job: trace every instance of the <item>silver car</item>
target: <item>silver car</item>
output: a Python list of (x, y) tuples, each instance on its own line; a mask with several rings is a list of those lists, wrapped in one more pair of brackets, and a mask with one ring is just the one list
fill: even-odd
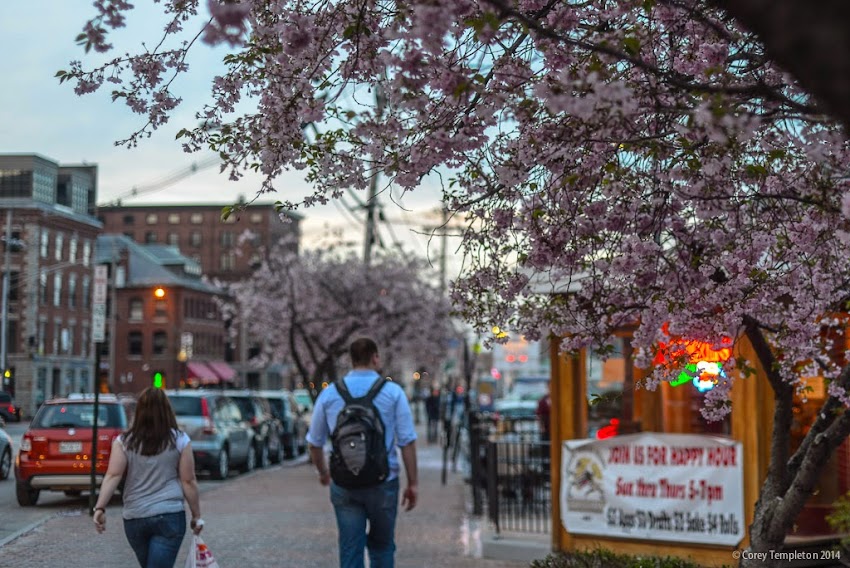
[(0, 416), (0, 480), (4, 480), (8, 478), (11, 470), (12, 462), (12, 440), (2, 427), (4, 424), (3, 418)]
[(226, 479), (232, 466), (237, 466), (244, 472), (254, 471), (257, 463), (257, 455), (253, 428), (243, 417), (238, 407), (231, 399), (216, 391), (198, 390), (170, 390), (166, 393), (175, 412), (179, 428), (190, 436), (197, 470), (208, 470), (214, 479)]

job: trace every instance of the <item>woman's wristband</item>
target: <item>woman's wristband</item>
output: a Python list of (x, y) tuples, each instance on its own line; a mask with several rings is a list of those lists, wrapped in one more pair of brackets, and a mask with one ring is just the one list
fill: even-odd
[(95, 513), (98, 511), (103, 511), (105, 515), (105, 508), (101, 507), (95, 507), (93, 510), (94, 514)]

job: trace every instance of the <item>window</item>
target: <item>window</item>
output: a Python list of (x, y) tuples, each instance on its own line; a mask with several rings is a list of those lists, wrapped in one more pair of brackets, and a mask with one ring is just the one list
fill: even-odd
[(190, 245), (196, 247), (201, 246), (202, 241), (202, 237), (201, 232), (197, 231), (193, 231), (190, 235)]
[(168, 244), (177, 247), (179, 247), (179, 234), (177, 233), (172, 232), (168, 234)]
[(234, 269), (235, 263), (235, 255), (229, 252), (221, 255), (220, 260), (220, 269), (223, 271), (229, 271)]
[(68, 308), (76, 308), (77, 304), (76, 294), (77, 274), (70, 274), (68, 280)]
[(47, 258), (48, 254), (49, 240), (49, 231), (46, 229), (42, 229), (40, 240), (40, 258)]
[(166, 300), (156, 299), (154, 306), (155, 306), (154, 317), (167, 317), (167, 304)]
[(45, 353), (46, 337), (46, 330), (47, 324), (43, 321), (38, 322), (37, 335), (37, 348), (38, 354), (42, 355)]
[(625, 339), (619, 337), (614, 339), (613, 349), (604, 357), (594, 349), (588, 348), (586, 355), (588, 411), (588, 437), (604, 438), (607, 432), (612, 432), (611, 426), (622, 422), (631, 420), (631, 416), (623, 416), (624, 407), (623, 400), (624, 387), (631, 389), (626, 376), (632, 365), (630, 352), (626, 355), (627, 347)]
[(87, 353), (89, 342), (89, 327), (83, 327), (81, 333), (81, 344), (80, 355), (85, 356), (89, 353)]
[(92, 247), (91, 243), (88, 239), (83, 242), (83, 255), (82, 260), (83, 266), (89, 266), (91, 261), (91, 257)]
[(7, 345), (9, 353), (19, 353), (18, 342), (18, 321), (9, 319), (7, 323)]
[(142, 333), (138, 331), (133, 331), (128, 333), (128, 354), (138, 356), (142, 355)]
[(62, 275), (59, 270), (54, 276), (53, 295), (53, 304), (55, 308), (61, 306), (62, 280)]
[(149, 225), (153, 225), (158, 223), (158, 215), (154, 213), (153, 213), (146, 215), (146, 223)]
[(82, 298), (81, 305), (85, 308), (90, 308), (92, 300), (90, 290), (90, 277), (86, 275), (87, 276), (83, 276), (81, 294)]
[(39, 286), (38, 290), (39, 300), (40, 305), (46, 305), (48, 296), (47, 293), (47, 283), (48, 275), (46, 270), (42, 270), (39, 276)]
[(146, 231), (144, 240), (145, 244), (153, 244), (157, 242), (157, 236), (156, 232), (152, 231)]
[(176, 213), (172, 213), (168, 215), (167, 220), (169, 224), (171, 224), (175, 225), (180, 223), (180, 215)]
[(52, 340), (52, 354), (59, 354), (59, 341), (61, 334), (62, 329), (60, 323), (54, 323), (54, 330)]
[(71, 353), (73, 349), (73, 334), (71, 328), (62, 328), (60, 338), (61, 349), (62, 353)]
[(55, 239), (55, 260), (59, 261), (62, 260), (62, 254), (64, 243), (64, 235), (57, 232)]
[(134, 225), (135, 219), (133, 215), (124, 215), (123, 218), (123, 224), (126, 225)]
[(200, 213), (192, 213), (190, 217), (190, 223), (195, 224), (202, 224), (203, 222), (203, 215)]
[(256, 224), (261, 223), (263, 219), (263, 218), (262, 214), (258, 213), (252, 213), (250, 216), (250, 222)]
[(152, 347), (154, 355), (161, 355), (165, 354), (167, 347), (167, 333), (164, 331), (157, 331), (153, 333), (153, 340)]
[(221, 246), (225, 248), (229, 248), (233, 246), (234, 236), (233, 232), (226, 231), (221, 233)]
[(69, 244), (69, 260), (72, 264), (76, 262), (77, 251), (78, 245), (78, 240), (76, 236), (75, 236), (70, 239)]
[(129, 319), (138, 321), (143, 320), (143, 300), (140, 298), (131, 298), (129, 304)]

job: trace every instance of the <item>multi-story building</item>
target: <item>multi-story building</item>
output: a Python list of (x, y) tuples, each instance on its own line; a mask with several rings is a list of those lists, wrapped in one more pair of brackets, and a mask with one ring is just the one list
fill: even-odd
[(2, 273), (9, 276), (0, 297), (6, 334), (0, 337), (0, 367), (4, 367), (2, 389), (12, 392), (25, 415), (31, 415), (42, 401), (51, 396), (93, 390), (94, 354), (91, 341), (91, 295), (94, 243), (103, 226), (95, 216), (97, 185), (97, 167), (92, 165), (60, 165), (54, 161), (35, 154), (0, 154), (0, 232), (3, 244)]
[[(98, 207), (97, 215), (104, 225), (105, 233), (123, 235), (141, 244), (161, 244), (173, 246), (200, 266), (203, 274), (214, 281), (232, 282), (249, 278), (262, 260), (262, 255), (278, 245), (285, 246), (297, 253), (300, 240), (300, 215), (292, 213), (279, 214), (271, 204), (247, 204), (223, 221), (222, 214), (225, 204), (204, 204), (152, 205), (113, 205)], [(283, 377), (290, 370), (284, 362), (276, 362), (265, 368), (256, 368), (249, 363), (250, 359), (262, 350), (262, 338), (252, 338), (238, 330), (230, 336), (225, 352), (225, 361), (237, 370), (241, 384), (256, 388), (277, 388), (286, 382)]]
[(236, 371), (225, 362), (227, 331), (219, 308), (224, 293), (203, 279), (200, 267), (195, 261), (180, 254), (175, 247), (155, 244), (141, 245), (122, 235), (105, 234), (98, 238), (94, 262), (109, 266), (108, 334), (101, 348), (100, 359), (110, 369), (111, 389), (116, 392), (138, 392), (151, 385), (172, 388), (238, 382)]
[(235, 281), (249, 276), (261, 261), (260, 253), (282, 242), (297, 252), (300, 235), (300, 215), (290, 213), (282, 217), (271, 204), (250, 204), (222, 221), (222, 211), (226, 205), (183, 205), (100, 206), (96, 214), (103, 224), (105, 233), (124, 235), (141, 244), (164, 244), (177, 247), (182, 254), (196, 261), (204, 274), (212, 279)]

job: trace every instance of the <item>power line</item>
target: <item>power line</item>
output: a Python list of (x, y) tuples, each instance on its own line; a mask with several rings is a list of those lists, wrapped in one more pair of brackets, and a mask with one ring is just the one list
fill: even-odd
[(143, 194), (152, 193), (168, 187), (184, 179), (192, 176), (201, 171), (220, 163), (220, 158), (217, 156), (212, 156), (200, 162), (194, 162), (189, 166), (173, 172), (162, 177), (157, 180), (141, 186), (135, 186), (131, 189), (120, 194), (110, 202), (110, 205), (115, 205), (128, 198), (136, 197)]

